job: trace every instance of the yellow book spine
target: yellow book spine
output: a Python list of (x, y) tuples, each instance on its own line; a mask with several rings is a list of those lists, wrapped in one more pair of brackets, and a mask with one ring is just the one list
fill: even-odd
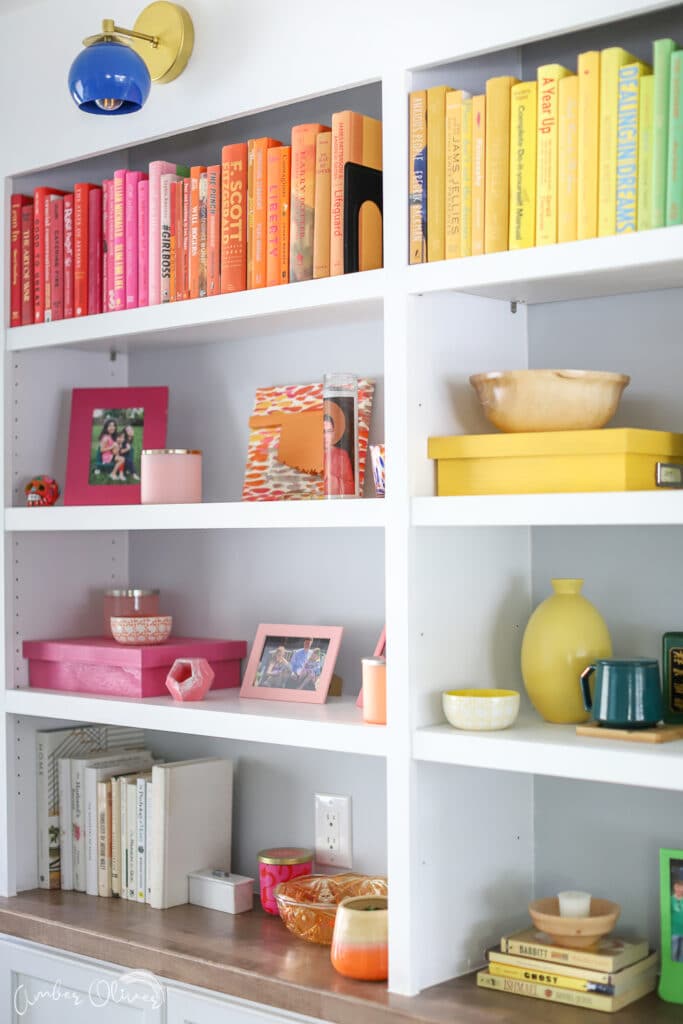
[(436, 261), (444, 259), (445, 255), (445, 115), (447, 86), (436, 86), (427, 90), (427, 243), (428, 261)]
[(490, 961), (488, 967), (489, 973), (495, 977), (511, 978), (533, 983), (550, 985), (569, 990), (581, 992), (594, 992), (612, 996), (614, 985), (601, 985), (583, 978), (563, 975), (550, 969), (543, 969), (542, 965), (537, 969), (533, 969)]
[(537, 118), (537, 82), (523, 82), (512, 86), (511, 93), (510, 173), (509, 249), (517, 249), (535, 246)]
[(318, 133), (315, 140), (316, 156), (314, 206), (313, 255), (313, 278), (321, 278), (330, 276), (331, 201), (332, 131)]
[(578, 239), (587, 239), (597, 237), (598, 225), (599, 130), (600, 92), (600, 51), (589, 51), (579, 55), (577, 68), (578, 86), (578, 156), (577, 235)]
[(619, 68), (624, 65), (636, 62), (636, 58), (620, 47), (611, 47), (601, 51), (600, 90), (599, 149), (598, 218), (598, 233), (600, 237), (614, 234), (616, 230), (617, 137)]
[(653, 177), (652, 173), (653, 153), (654, 105), (654, 75), (641, 75), (639, 85), (638, 150), (638, 193), (637, 230), (649, 230), (652, 226), (653, 190)]
[[(359, 224), (359, 267), (361, 271), (381, 268), (383, 264), (383, 231), (382, 216), (377, 206), (373, 203), (367, 203), (360, 209)], [(382, 121), (363, 115), (361, 122), (362, 141), (361, 146), (361, 163), (365, 166), (380, 171), (382, 170)]]
[(446, 93), (446, 134), (445, 229), (445, 259), (461, 257), (462, 207), (462, 159), (463, 137), (463, 101), (468, 97), (461, 89)]
[(427, 142), (427, 132), (426, 107), (427, 97), (426, 90), (419, 90), (410, 93), (409, 100), (409, 264), (425, 263), (427, 259), (426, 240), (426, 191), (425, 158)]
[(559, 81), (558, 164), (558, 242), (576, 241), (577, 237), (577, 180), (578, 158), (578, 77), (571, 75)]
[(486, 95), (478, 95), (473, 97), (472, 104), (472, 195), (471, 210), (472, 235), (471, 250), (472, 255), (479, 255), (484, 253), (485, 228), (485, 177), (486, 155), (485, 149), (486, 141)]
[(463, 101), (462, 110), (462, 136), (463, 140), (462, 157), (462, 190), (461, 213), (462, 218), (461, 235), (461, 257), (472, 256), (472, 115), (473, 103), (472, 98), (468, 98)]
[(538, 95), (537, 99), (538, 107), (536, 239), (536, 245), (554, 244), (557, 240), (557, 224), (558, 146), (559, 80), (571, 74), (569, 70), (558, 64), (539, 66), (537, 74)]
[(510, 124), (511, 89), (519, 80), (510, 76), (500, 76), (487, 80), (486, 85), (486, 136), (485, 201), (485, 230), (484, 247), (486, 253), (502, 251), (508, 249), (509, 229)]
[(638, 190), (639, 167), (638, 162), (638, 139), (640, 76), (650, 72), (651, 68), (641, 62), (621, 66), (619, 74), (617, 137), (617, 172), (615, 205), (616, 213), (616, 233), (636, 232), (637, 228)]

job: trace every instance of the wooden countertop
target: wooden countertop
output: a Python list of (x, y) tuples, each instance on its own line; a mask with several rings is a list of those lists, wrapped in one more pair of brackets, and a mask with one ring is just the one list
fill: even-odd
[[(72, 892), (34, 890), (0, 900), (0, 933), (131, 968), (146, 969), (158, 976), (338, 1024), (514, 1024), (547, 1024), (551, 1012), (553, 1024), (584, 1024), (588, 1020), (605, 1020), (604, 1014), (553, 1004), (552, 1012), (543, 1001), (479, 990), (473, 975), (436, 986), (411, 999), (388, 993), (384, 985), (351, 981), (340, 976), (331, 966), (328, 947), (315, 946), (293, 938), (279, 920), (258, 910), (235, 916), (188, 905), (162, 911), (116, 899), (101, 899)], [(619, 1024), (680, 1024), (682, 1007), (662, 1002), (654, 994), (618, 1013)]]

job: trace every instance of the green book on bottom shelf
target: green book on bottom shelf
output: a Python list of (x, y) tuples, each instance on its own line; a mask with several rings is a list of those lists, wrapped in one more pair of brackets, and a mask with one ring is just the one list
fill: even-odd
[(550, 1002), (561, 1003), (604, 1012), (615, 1012), (636, 1001), (654, 990), (657, 982), (656, 968), (654, 967), (644, 973), (632, 987), (620, 996), (611, 996), (580, 992), (554, 986), (491, 975), (487, 969), (477, 972), (477, 986), (487, 988), (506, 993), (541, 999)]

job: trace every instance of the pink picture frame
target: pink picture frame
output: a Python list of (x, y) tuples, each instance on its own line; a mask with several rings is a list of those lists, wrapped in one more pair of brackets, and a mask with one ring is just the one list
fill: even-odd
[(165, 448), (169, 392), (167, 386), (154, 387), (74, 388), (72, 394), (64, 505), (124, 505), (140, 503), (140, 469), (142, 448)]
[(259, 624), (243, 678), (240, 694), (241, 698), (314, 703), (325, 703), (343, 634), (343, 626), (275, 624)]
[[(385, 657), (386, 653), (386, 627), (383, 627), (373, 652), (373, 657)], [(357, 699), (356, 706), (362, 708), (363, 706), (363, 697), (362, 684)]]

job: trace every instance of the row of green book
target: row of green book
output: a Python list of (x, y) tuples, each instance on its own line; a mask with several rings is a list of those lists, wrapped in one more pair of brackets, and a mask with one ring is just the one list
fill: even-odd
[(577, 74), (558, 63), (538, 67), (536, 81), (519, 82), (513, 75), (490, 78), (480, 96), (444, 85), (410, 93), (409, 111), (409, 175), (410, 263), (416, 263), (597, 237), (683, 223), (683, 53), (672, 39), (658, 39), (652, 45), (652, 66), (619, 47), (581, 53), (577, 60)]

